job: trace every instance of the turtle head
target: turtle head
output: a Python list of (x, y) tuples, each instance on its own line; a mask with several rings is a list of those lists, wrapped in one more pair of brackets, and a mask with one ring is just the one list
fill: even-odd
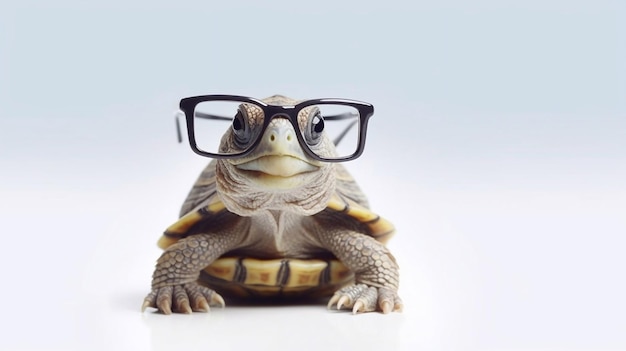
[[(309, 216), (324, 209), (335, 188), (334, 167), (332, 163), (324, 162), (313, 159), (302, 149), (294, 128), (286, 117), (275, 116), (260, 137), (259, 132), (263, 123), (263, 113), (258, 107), (251, 105), (242, 105), (230, 129), (223, 136), (220, 147), (223, 152), (236, 152), (245, 148), (246, 143), (251, 143), (260, 138), (259, 142), (252, 152), (241, 158), (217, 160), (217, 188), (223, 202), (230, 211), (243, 216), (253, 215), (256, 211), (269, 210), (284, 210)], [(319, 127), (319, 135), (315, 135), (317, 143), (309, 144), (309, 136), (304, 135), (307, 143), (318, 154), (332, 153), (335, 147)], [(302, 130), (314, 130), (315, 126), (311, 127), (307, 117), (312, 111), (300, 112), (299, 123)]]

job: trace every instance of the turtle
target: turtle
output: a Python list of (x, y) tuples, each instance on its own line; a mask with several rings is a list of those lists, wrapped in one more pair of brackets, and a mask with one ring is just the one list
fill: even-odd
[[(271, 118), (254, 149), (241, 157), (212, 159), (198, 177), (182, 206), (179, 219), (165, 230), (157, 244), (164, 251), (158, 260), (152, 278), (152, 289), (143, 301), (142, 311), (151, 306), (164, 314), (179, 313), (208, 312), (211, 306), (225, 306), (224, 297), (262, 299), (317, 298), (330, 297), (327, 307), (357, 313), (379, 311), (385, 313), (402, 310), (403, 303), (398, 294), (399, 266), (386, 244), (395, 232), (394, 226), (386, 219), (371, 211), (368, 200), (354, 179), (341, 163), (315, 160), (303, 148), (292, 123), (283, 116), (264, 116), (255, 105), (241, 104), (239, 112), (249, 125), (262, 125), (261, 119)], [(237, 151), (236, 130), (234, 126), (225, 131), (220, 143), (220, 150)], [(270, 106), (293, 106), (302, 101), (279, 95), (259, 100)], [(318, 147), (330, 156), (336, 151), (322, 129), (322, 141)], [(298, 116), (299, 121), (308, 117)]]

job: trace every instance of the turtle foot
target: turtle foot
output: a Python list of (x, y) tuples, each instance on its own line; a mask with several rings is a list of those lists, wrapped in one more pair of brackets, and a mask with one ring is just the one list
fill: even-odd
[(225, 307), (224, 299), (216, 292), (206, 287), (193, 283), (187, 284), (161, 287), (153, 289), (144, 300), (142, 307), (142, 313), (148, 307), (156, 308), (161, 312), (165, 314), (170, 314), (173, 312), (181, 313), (204, 312), (209, 312), (209, 306), (218, 306)]
[(351, 309), (354, 314), (365, 312), (381, 311), (386, 314), (392, 311), (402, 312), (403, 304), (396, 291), (389, 288), (368, 286), (364, 284), (358, 284), (345, 287), (337, 291), (331, 298), (328, 304), (329, 309), (336, 307), (337, 310), (346, 309)]

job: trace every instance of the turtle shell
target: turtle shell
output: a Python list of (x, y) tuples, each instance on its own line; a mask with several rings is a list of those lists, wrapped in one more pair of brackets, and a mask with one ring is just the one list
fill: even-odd
[[(308, 259), (299, 259), (286, 257), (273, 259), (263, 259), (252, 257), (230, 256), (226, 254), (215, 261), (201, 272), (199, 282), (206, 285), (222, 294), (240, 296), (322, 296), (329, 295), (342, 286), (352, 281), (353, 273), (340, 261), (335, 258), (324, 257)], [(160, 248), (165, 249), (185, 237), (193, 234), (192, 228), (197, 224), (209, 222), (224, 211), (228, 211), (217, 195), (215, 181), (215, 167), (216, 161), (212, 161), (201, 174), (191, 190), (181, 210), (181, 216), (178, 221), (168, 227), (158, 242)], [(342, 165), (336, 164), (336, 190), (323, 211), (331, 211), (340, 214), (364, 224), (367, 230), (366, 234), (385, 244), (393, 234), (394, 228), (390, 222), (369, 210), (367, 200), (354, 180)]]

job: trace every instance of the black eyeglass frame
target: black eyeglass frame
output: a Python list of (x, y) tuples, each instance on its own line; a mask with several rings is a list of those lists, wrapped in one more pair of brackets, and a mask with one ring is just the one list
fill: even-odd
[[(374, 108), (371, 104), (355, 100), (328, 98), (306, 100), (292, 106), (288, 105), (270, 105), (258, 99), (244, 96), (230, 95), (203, 95), (184, 98), (180, 100), (179, 107), (184, 112), (186, 119), (187, 133), (190, 146), (195, 153), (202, 156), (219, 159), (228, 159), (244, 157), (252, 152), (259, 144), (265, 131), (273, 118), (281, 117), (289, 120), (295, 130), (298, 141), (302, 148), (308, 156), (316, 160), (326, 162), (342, 162), (356, 159), (363, 153), (367, 131), (367, 125), (374, 112)], [(194, 114), (196, 106), (200, 103), (209, 101), (233, 101), (256, 105), (263, 110), (264, 118), (263, 124), (256, 140), (244, 151), (231, 154), (217, 154), (204, 151), (198, 148), (194, 131)], [(332, 105), (330, 104), (354, 107), (359, 113), (359, 128), (357, 148), (353, 154), (335, 158), (325, 158), (314, 153), (306, 142), (300, 129), (297, 117), (300, 110), (313, 105)]]

